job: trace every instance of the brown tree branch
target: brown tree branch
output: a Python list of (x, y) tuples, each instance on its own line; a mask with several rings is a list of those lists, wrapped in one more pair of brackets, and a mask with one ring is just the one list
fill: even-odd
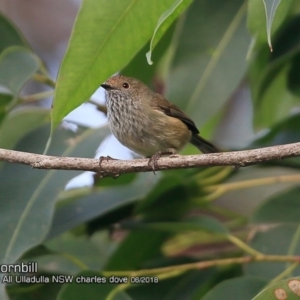
[[(73, 170), (98, 172), (103, 176), (115, 176), (127, 173), (144, 172), (152, 171), (152, 166), (148, 164), (149, 159), (119, 160), (112, 160), (102, 159), (101, 168), (98, 159), (71, 157), (61, 157), (44, 155), (10, 150), (0, 149), (0, 161), (4, 161), (29, 165), (33, 168), (42, 169)], [(158, 166), (157, 171), (160, 170), (184, 168), (191, 168), (207, 166), (246, 166), (278, 159), (300, 156), (300, 143), (289, 144), (244, 151), (227, 152), (211, 154), (191, 155), (187, 156), (177, 155), (169, 157), (161, 157), (158, 161)]]

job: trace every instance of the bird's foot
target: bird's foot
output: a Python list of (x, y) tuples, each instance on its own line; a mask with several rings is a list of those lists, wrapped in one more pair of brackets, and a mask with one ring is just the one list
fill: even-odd
[(175, 153), (170, 151), (162, 152), (164, 151), (159, 151), (157, 152), (149, 158), (148, 165), (149, 166), (152, 168), (154, 174), (155, 174), (155, 170), (157, 170), (158, 166), (158, 164), (157, 163), (159, 158), (164, 155), (174, 155)]
[(115, 159), (109, 156), (100, 156), (99, 159), (99, 164), (100, 172), (102, 170), (102, 166), (101, 166), (103, 161), (106, 160), (106, 161), (113, 160), (118, 160), (116, 159)]

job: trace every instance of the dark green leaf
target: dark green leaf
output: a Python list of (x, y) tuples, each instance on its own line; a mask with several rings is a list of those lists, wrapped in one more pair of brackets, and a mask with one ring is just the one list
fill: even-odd
[[(276, 226), (269, 225), (269, 227), (264, 227), (263, 230), (257, 232), (252, 240), (250, 244), (251, 247), (265, 254), (276, 255), (297, 255), (300, 250), (299, 234), (300, 232), (299, 222), (297, 225), (293, 224), (275, 225)], [(286, 262), (254, 262), (244, 266), (245, 274), (258, 277), (263, 278), (270, 280), (282, 273), (290, 265)], [(300, 266), (294, 270), (295, 274), (299, 274)]]
[(298, 98), (299, 100), (300, 92), (300, 83), (299, 79), (300, 73), (299, 74), (300, 62), (300, 53), (297, 53), (293, 59), (291, 61), (291, 66), (290, 70), (288, 74), (288, 87), (290, 91), (294, 93)]
[[(300, 119), (299, 114), (295, 114), (276, 124), (264, 135), (253, 142), (250, 146), (251, 148), (255, 148), (273, 146), (299, 142), (300, 138)], [(294, 157), (288, 159), (282, 160), (278, 160), (268, 163), (273, 165), (273, 164), (282, 166), (286, 166), (295, 167), (299, 168), (300, 164), (300, 160), (299, 157)]]
[(207, 231), (213, 233), (222, 235), (226, 235), (230, 232), (223, 226), (223, 224), (216, 219), (206, 216), (200, 216), (202, 217), (197, 217), (187, 220), (179, 222), (138, 222), (140, 221), (134, 222), (127, 222), (122, 225), (123, 228), (134, 229), (146, 229), (166, 231), (176, 232), (185, 231)]
[(257, 51), (255, 59), (250, 66), (250, 74), (251, 86), (255, 111), (254, 116), (254, 123), (257, 128), (266, 127), (270, 127), (275, 123), (287, 117), (290, 113), (292, 108), (300, 101), (290, 92), (288, 88), (293, 88), (297, 79), (293, 78), (294, 82), (290, 82), (286, 79), (294, 73), (290, 71), (293, 60), (297, 61), (297, 57), (299, 53), (299, 46), (300, 42), (299, 35), (299, 30), (300, 18), (297, 16), (287, 22), (274, 41), (274, 52), (270, 53), (263, 47)]
[(90, 190), (83, 196), (81, 190), (75, 191), (77, 190), (72, 191), (71, 197), (59, 202), (57, 206), (52, 227), (51, 228), (48, 238), (70, 229), (84, 222), (86, 222), (105, 214), (115, 209), (137, 201), (145, 197), (154, 186), (159, 178), (151, 173), (146, 173), (144, 174), (139, 174), (133, 182), (125, 186), (114, 187), (110, 188), (101, 188)]
[[(100, 280), (104, 279), (107, 283), (88, 283), (90, 284), (82, 283), (76, 283), (75, 277), (71, 284), (65, 284), (58, 295), (57, 300), (66, 300), (85, 299), (92, 300), (107, 299), (107, 297), (118, 285), (109, 283), (109, 278), (104, 277), (101, 273), (97, 272), (89, 271), (84, 271), (75, 276), (80, 280), (83, 278), (97, 278)], [(113, 297), (114, 300), (129, 300), (131, 299), (125, 292), (121, 291)]]
[(6, 108), (9, 103), (10, 103), (13, 98), (12, 95), (6, 94), (2, 94), (1, 92), (0, 97), (0, 125), (2, 121), (6, 115)]
[(263, 136), (253, 142), (252, 146), (253, 148), (280, 145), (291, 143), (299, 142), (300, 138), (300, 117), (299, 113), (289, 117), (281, 122), (276, 124)]
[(151, 61), (152, 52), (154, 48), (167, 30), (174, 20), (189, 6), (192, 1), (193, 0), (175, 0), (175, 1), (171, 7), (160, 16), (150, 43), (150, 48), (146, 55), (148, 63), (151, 65), (153, 64), (152, 59)]
[(294, 223), (298, 224), (300, 220), (299, 218), (299, 214), (300, 200), (299, 196), (300, 192), (300, 188), (297, 187), (290, 190), (283, 192), (272, 197), (259, 206), (255, 212), (252, 217), (252, 222), (257, 223)]
[(210, 283), (212, 284), (213, 278), (216, 274), (216, 270), (210, 269), (209, 270), (193, 271), (187, 272), (180, 276), (178, 276), (164, 280), (160, 280), (154, 287), (152, 284), (137, 285), (133, 285), (128, 289), (128, 293), (133, 299), (138, 300), (151, 300), (155, 299), (172, 300), (192, 300), (201, 299), (207, 288)]
[(9, 295), (9, 299), (12, 300), (36, 300), (37, 298), (45, 300), (51, 300), (56, 299), (58, 293), (62, 286), (62, 284), (54, 283), (53, 284), (50, 279), (50, 282), (46, 284), (27, 284), (20, 287), (20, 283), (12, 286), (8, 286), (7, 290)]
[(207, 293), (201, 300), (215, 300), (219, 299), (234, 300), (249, 300), (253, 298), (267, 283), (267, 281), (262, 279), (248, 276), (244, 276), (242, 277), (226, 280), (220, 283)]
[(163, 243), (167, 238), (170, 235), (165, 233), (154, 232), (150, 230), (145, 230), (143, 231), (138, 231), (129, 233), (127, 237), (123, 240), (114, 254), (112, 255), (105, 268), (105, 270), (132, 270), (142, 268), (144, 264), (148, 263), (153, 259), (159, 258), (162, 254), (160, 249)]
[(176, 44), (172, 45), (176, 50), (174, 58), (169, 75), (168, 82), (167, 98), (185, 110), (198, 126), (202, 126), (222, 107), (239, 84), (244, 75), (247, 66), (245, 57), (249, 46), (250, 38), (246, 28), (245, 20), (246, 8), (244, 0), (225, 1), (217, 0), (206, 0), (204, 1), (194, 1), (188, 10), (184, 23), (177, 27), (177, 35)]
[(21, 46), (28, 47), (28, 45), (24, 38), (14, 24), (2, 14), (0, 14), (0, 37), (1, 35), (0, 44), (0, 53), (5, 49), (11, 46)]

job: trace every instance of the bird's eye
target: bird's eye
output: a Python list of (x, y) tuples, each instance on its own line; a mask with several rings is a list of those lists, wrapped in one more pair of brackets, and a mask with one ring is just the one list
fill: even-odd
[(128, 89), (129, 88), (129, 84), (126, 82), (124, 82), (122, 86), (124, 87), (122, 88)]

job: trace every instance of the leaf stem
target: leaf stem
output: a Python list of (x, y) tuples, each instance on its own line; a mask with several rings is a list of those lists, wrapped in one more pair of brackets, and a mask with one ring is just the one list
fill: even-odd
[(191, 263), (173, 266), (163, 267), (161, 268), (147, 269), (135, 271), (103, 271), (104, 276), (109, 276), (113, 275), (118, 276), (133, 276), (150, 275), (165, 274), (170, 272), (179, 271), (185, 272), (191, 270), (197, 270), (204, 269), (216, 266), (222, 266), (234, 264), (241, 264), (253, 262), (267, 262), (265, 261), (274, 262), (291, 262), (299, 264), (300, 262), (300, 256), (276, 255), (267, 255), (261, 254), (259, 255), (249, 256), (237, 257), (222, 259), (210, 260)]
[(42, 99), (53, 96), (54, 92), (53, 90), (49, 90), (51, 91), (46, 91), (30, 95), (23, 96), (21, 97), (19, 102), (22, 103), (29, 103), (41, 100)]
[(55, 88), (55, 84), (56, 85), (54, 81), (49, 77), (48, 76), (36, 73), (37, 74), (34, 74), (33, 78), (35, 81), (40, 82), (49, 86), (53, 88)]
[(262, 253), (256, 250), (248, 245), (238, 238), (233, 235), (229, 234), (231, 235), (227, 235), (227, 239), (231, 242), (236, 246), (247, 253), (251, 255), (258, 256), (263, 255)]
[(203, 197), (206, 200), (210, 201), (214, 200), (227, 192), (241, 189), (250, 188), (257, 186), (269, 185), (274, 184), (290, 182), (300, 182), (300, 175), (298, 174), (295, 174), (291, 175), (283, 175), (267, 177), (263, 178), (253, 179), (236, 182), (231, 183), (227, 183), (216, 185), (209, 186), (204, 188), (204, 191), (211, 194), (207, 196)]

